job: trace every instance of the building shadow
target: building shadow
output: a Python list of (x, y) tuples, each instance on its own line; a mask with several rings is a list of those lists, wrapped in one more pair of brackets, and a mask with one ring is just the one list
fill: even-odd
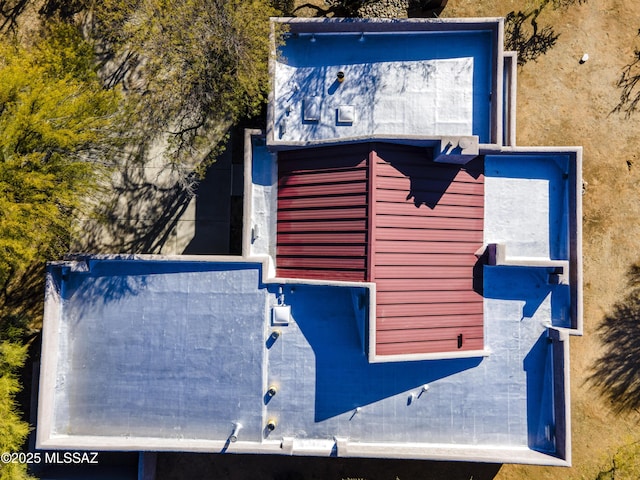
[(455, 462), (449, 462), (397, 459), (304, 457), (296, 456), (235, 454), (229, 455), (178, 453), (158, 453), (156, 479), (163, 480), (189, 478), (213, 478), (221, 480), (282, 480), (345, 479), (381, 480), (385, 479), (458, 480), (493, 480), (500, 470), (502, 464)]
[(569, 314), (570, 303), (569, 286), (550, 282), (549, 277), (553, 274), (554, 268), (511, 266), (490, 266), (485, 264), (486, 258), (483, 254), (474, 267), (474, 283), (475, 291), (481, 294), (486, 298), (523, 301), (522, 318), (532, 318), (546, 299), (550, 296), (551, 315), (554, 320), (554, 324), (558, 323), (564, 327)]
[(543, 452), (555, 452), (553, 433), (555, 423), (554, 419), (553, 382), (553, 371), (551, 345), (547, 332), (543, 332), (524, 359), (523, 366), (527, 376), (527, 420), (528, 444), (531, 449)]
[(193, 236), (182, 253), (187, 254), (228, 254), (230, 249), (231, 200), (232, 192), (232, 177), (233, 173), (232, 158), (233, 151), (229, 143), (223, 153), (217, 159), (215, 163), (208, 168), (205, 176), (198, 184), (195, 191), (195, 213), (193, 219), (188, 220), (193, 223)]
[[(454, 181), (459, 180), (478, 181), (484, 172), (484, 159), (481, 155), (464, 165), (440, 163), (434, 161), (433, 149), (386, 144), (379, 144), (375, 147), (378, 157), (409, 179), (410, 183), (406, 201), (411, 200), (417, 209), (424, 205), (431, 209), (435, 209)], [(468, 179), (462, 178), (468, 176)]]
[(612, 312), (607, 315), (597, 329), (597, 333), (603, 346), (604, 353), (593, 363), (592, 372), (587, 381), (596, 387), (604, 397), (610, 401), (612, 409), (618, 413), (636, 411), (640, 406), (640, 335), (640, 265), (632, 265), (627, 275), (627, 293), (625, 297), (614, 305)]
[(344, 288), (297, 285), (293, 295), (289, 295), (292, 316), (315, 354), (315, 421), (319, 422), (407, 391), (478, 366), (483, 358), (469, 358), (378, 363), (369, 363), (366, 353), (364, 323), (358, 322), (351, 291)]

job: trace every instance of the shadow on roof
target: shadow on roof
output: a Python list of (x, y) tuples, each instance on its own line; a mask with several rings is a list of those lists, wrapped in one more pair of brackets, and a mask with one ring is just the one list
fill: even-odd
[(481, 358), (402, 362), (372, 364), (368, 362), (361, 340), (358, 323), (354, 314), (352, 298), (348, 289), (344, 289), (316, 286), (297, 286), (294, 295), (289, 296), (292, 309), (292, 315), (315, 354), (316, 387), (315, 404), (315, 421), (319, 422), (362, 406), (370, 404), (434, 381), (477, 366), (482, 362)]

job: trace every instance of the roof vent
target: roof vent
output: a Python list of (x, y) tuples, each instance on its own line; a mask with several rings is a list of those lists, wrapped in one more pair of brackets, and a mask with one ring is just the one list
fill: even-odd
[(355, 107), (352, 105), (340, 105), (337, 110), (337, 125), (351, 125), (355, 120)]
[(303, 118), (303, 122), (318, 122), (320, 119), (320, 99), (317, 97), (307, 97), (304, 99)]

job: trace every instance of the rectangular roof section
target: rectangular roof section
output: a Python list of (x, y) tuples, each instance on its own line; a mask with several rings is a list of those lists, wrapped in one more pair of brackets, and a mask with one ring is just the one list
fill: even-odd
[(501, 136), (501, 112), (502, 94), (503, 68), (501, 39), (502, 19), (480, 20), (464, 24), (467, 28), (456, 22), (425, 19), (396, 22), (377, 19), (361, 20), (315, 20), (278, 19), (273, 24), (285, 30), (283, 43), (273, 47), (276, 52), (271, 62), (273, 85), (269, 105), (267, 142), (273, 147), (327, 143), (356, 139), (413, 138), (425, 139), (443, 136), (476, 136), (481, 143), (497, 143)]
[(413, 359), (425, 354), (449, 353), (453, 355), (483, 355), (484, 345), (483, 301), (475, 253), (483, 244), (484, 196), (483, 162), (481, 157), (463, 166), (434, 162), (429, 150), (413, 147), (376, 144), (372, 159), (373, 183), (371, 205), (373, 213), (370, 242), (371, 268), (370, 280), (376, 283), (376, 316), (374, 332), (375, 338), (375, 352), (370, 352), (370, 359)]

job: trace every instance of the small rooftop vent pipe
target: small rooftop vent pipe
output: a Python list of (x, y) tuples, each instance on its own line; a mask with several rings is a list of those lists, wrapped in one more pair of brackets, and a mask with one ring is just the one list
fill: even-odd
[(235, 443), (237, 440), (238, 435), (239, 431), (243, 428), (241, 423), (236, 423), (232, 432), (229, 438), (230, 443)]
[(339, 71), (337, 74), (337, 80), (340, 84), (341, 83), (344, 81), (345, 77), (345, 75), (343, 71)]
[(273, 306), (272, 311), (272, 326), (287, 326), (291, 318), (291, 306), (285, 304), (284, 294), (282, 286), (279, 286), (278, 294), (277, 305)]

